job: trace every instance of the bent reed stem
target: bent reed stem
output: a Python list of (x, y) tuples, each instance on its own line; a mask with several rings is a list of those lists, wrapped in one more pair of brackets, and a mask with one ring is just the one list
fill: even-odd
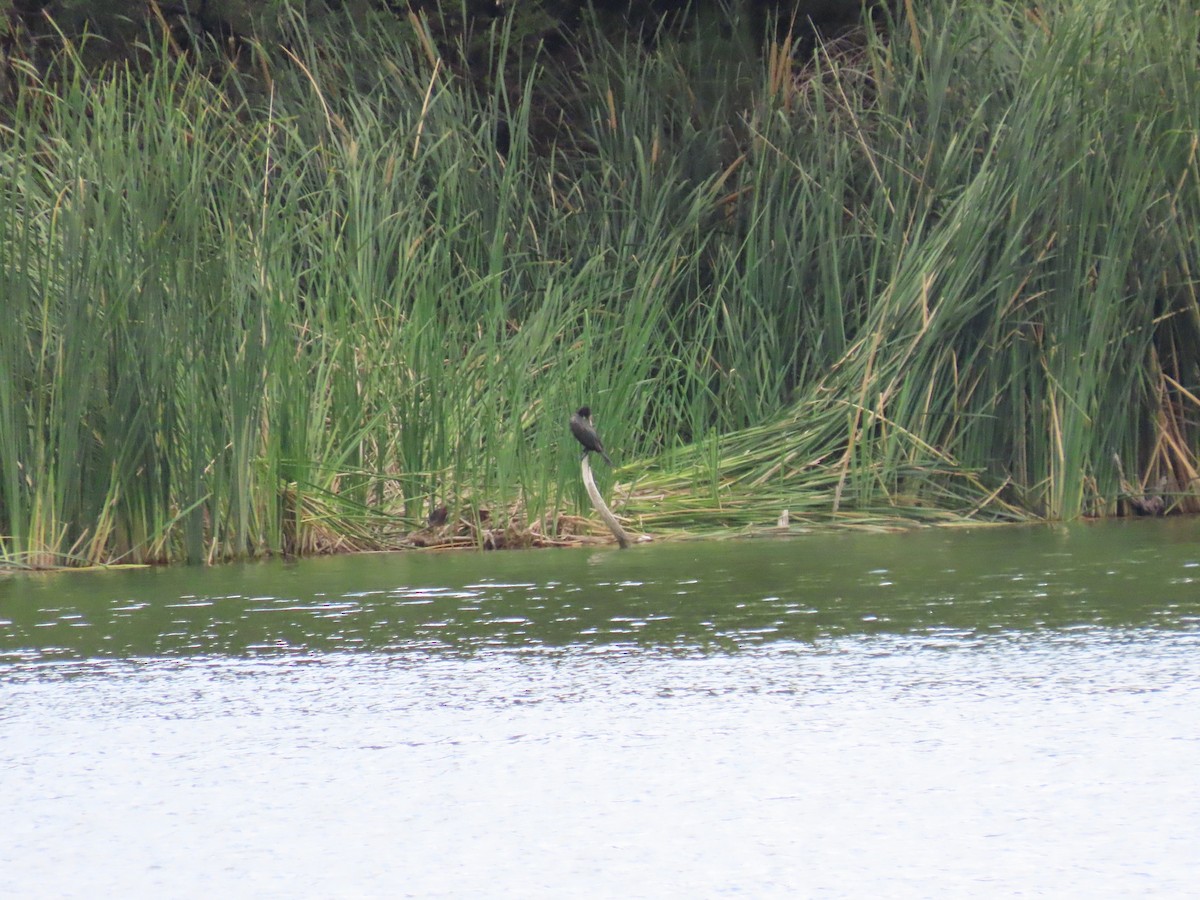
[(596, 485), (590, 463), (590, 454), (585, 453), (581, 460), (581, 468), (582, 478), (593, 506), (602, 518), (619, 545), (621, 549), (627, 549), (631, 543), (629, 537), (616, 517), (611, 511), (603, 499)]

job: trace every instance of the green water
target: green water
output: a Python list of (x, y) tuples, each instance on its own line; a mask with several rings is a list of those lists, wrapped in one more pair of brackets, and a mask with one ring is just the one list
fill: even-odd
[(0, 657), (14, 661), (130, 657), (427, 650), (466, 653), (496, 647), (524, 649), (627, 642), (642, 647), (733, 649), (778, 641), (816, 642), (840, 635), (908, 634), (948, 629), (980, 635), (1082, 625), (1173, 628), (1193, 625), (1200, 610), (1200, 525), (1180, 520), (1168, 522), (1135, 521), (1063, 528), (1009, 528), (963, 532), (929, 531), (899, 535), (831, 535), (792, 540), (649, 545), (625, 552), (542, 551), (495, 554), (380, 554), (202, 569), (179, 568), (18, 578), (0, 584)]
[(804, 896), (1179, 895), (1200, 881), (1200, 780), (1200, 521), (1176, 520), (880, 535), (823, 535), (783, 541), (654, 545), (632, 549), (484, 554), (384, 554), (238, 566), (14, 577), (0, 582), (0, 800), (7, 824), (0, 848), (0, 896), (714, 896)]

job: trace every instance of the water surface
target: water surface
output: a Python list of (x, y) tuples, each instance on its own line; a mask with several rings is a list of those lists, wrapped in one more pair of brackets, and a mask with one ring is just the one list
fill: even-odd
[(70, 574), (0, 581), (0, 896), (347, 896), (985, 896), (1017, 892), (1097, 896), (1187, 893), (1200, 877), (1200, 522), (1180, 520), (1044, 528), (992, 529), (579, 551), (484, 554), (388, 554), (216, 568)]

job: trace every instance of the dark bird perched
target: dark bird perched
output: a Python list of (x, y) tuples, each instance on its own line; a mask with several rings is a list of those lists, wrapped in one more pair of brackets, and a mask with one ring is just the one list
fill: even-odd
[(584, 458), (589, 451), (598, 452), (610, 466), (614, 465), (604, 449), (601, 441), (591, 422), (591, 411), (589, 407), (584, 406), (571, 416), (570, 423), (571, 432), (576, 439), (584, 448)]

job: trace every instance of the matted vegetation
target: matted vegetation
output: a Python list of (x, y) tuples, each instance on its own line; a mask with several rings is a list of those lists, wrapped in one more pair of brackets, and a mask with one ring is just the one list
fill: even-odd
[[(296, 21), (283, 48), (258, 48), (248, 70), (214, 80), (164, 43), (147, 49), (140, 68), (90, 73), (67, 51), (44, 78), (27, 69), (0, 146), (0, 520), (0, 556), (11, 565), (192, 560), (400, 545), (438, 506), (488, 532), (560, 540), (586, 508), (565, 416), (587, 402), (619, 464), (613, 506), (638, 527), (699, 532), (806, 523), (875, 524), (1115, 514), (1122, 491), (1163, 493), (1172, 509), (1195, 510), (1200, 397), (1200, 304), (1197, 299), (1200, 112), (1198, 21), (1188, 3), (1058, 2), (1031, 11), (1022, 4), (929, 2), (916, 18), (823, 50), (802, 67), (778, 44), (765, 57), (734, 35), (596, 49), (561, 108), (575, 111), (550, 145), (528, 125), (546, 97), (537, 75), (483, 97), (452, 75), (430, 43), (411, 43), (381, 27), (318, 42)], [(1114, 454), (1140, 483), (1123, 487)]]

